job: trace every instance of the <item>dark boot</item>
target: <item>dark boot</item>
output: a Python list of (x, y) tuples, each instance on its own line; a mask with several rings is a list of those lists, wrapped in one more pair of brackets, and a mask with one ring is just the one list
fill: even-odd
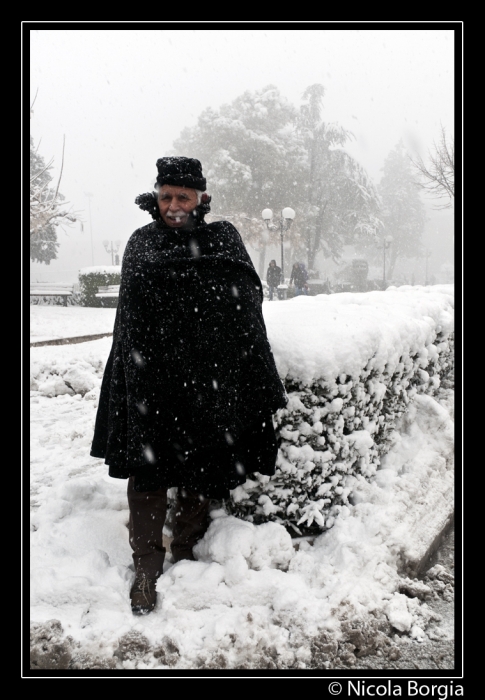
[(167, 498), (166, 489), (154, 491), (138, 492), (134, 490), (134, 477), (129, 477), (128, 482), (128, 501), (130, 513), (129, 522), (129, 541), (133, 551), (133, 559), (136, 573), (143, 573), (150, 579), (157, 579), (163, 572), (163, 565), (166, 550), (163, 546), (163, 527), (165, 522), (167, 509)]
[(134, 491), (134, 477), (128, 479), (128, 500), (130, 512), (129, 525), (129, 539), (133, 552), (133, 559), (136, 573), (135, 580), (130, 591), (131, 607), (134, 614), (141, 615), (151, 612), (155, 606), (157, 597), (156, 590), (156, 581), (163, 571), (163, 567), (165, 552), (163, 545), (163, 527), (165, 522), (167, 507), (167, 495), (165, 489), (156, 491), (138, 492)]
[(194, 492), (179, 488), (174, 510), (173, 525), (173, 539), (171, 545), (171, 549), (173, 561), (177, 562), (183, 559), (195, 560), (192, 550), (194, 546), (204, 535), (207, 530), (210, 523), (209, 513), (210, 499)]
[(136, 574), (135, 580), (130, 591), (131, 605), (133, 614), (138, 615), (146, 614), (152, 611), (155, 606), (157, 598), (156, 587), (157, 578), (149, 578), (145, 573), (141, 572)]

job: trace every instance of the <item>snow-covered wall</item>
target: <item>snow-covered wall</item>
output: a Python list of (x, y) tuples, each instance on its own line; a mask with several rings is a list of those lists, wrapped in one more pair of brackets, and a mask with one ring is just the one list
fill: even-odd
[(278, 368), (289, 395), (288, 407), (277, 413), (276, 422), (280, 443), (276, 475), (271, 478), (259, 475), (234, 491), (229, 508), (234, 514), (254, 522), (274, 520), (292, 528), (298, 535), (331, 527), (340, 510), (351, 500), (355, 480), (371, 478), (377, 471), (381, 458), (389, 449), (396, 423), (418, 392), (433, 395), (450, 386), (453, 380), (453, 285), (441, 285), (430, 287), (403, 286), (380, 292), (354, 293), (300, 297), (284, 302), (266, 303), (264, 309), (268, 334)]

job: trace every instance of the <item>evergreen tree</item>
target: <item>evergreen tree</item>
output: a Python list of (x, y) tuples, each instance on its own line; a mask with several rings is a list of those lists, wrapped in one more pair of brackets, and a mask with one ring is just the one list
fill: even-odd
[[(387, 277), (392, 278), (397, 260), (404, 257), (413, 258), (419, 257), (423, 254), (422, 239), (426, 218), (424, 207), (419, 194), (419, 186), (415, 182), (415, 178), (410, 161), (404, 147), (403, 142), (399, 141), (395, 148), (388, 155), (384, 163), (383, 176), (378, 186), (378, 190), (382, 204), (381, 216), (383, 224), (382, 237), (392, 236), (392, 241), (386, 256)], [(363, 248), (369, 258), (377, 260), (382, 259), (383, 252), (374, 245), (368, 245)]]
[(307, 258), (309, 268), (313, 268), (316, 255), (320, 250), (337, 260), (344, 244), (358, 238), (373, 236), (380, 223), (377, 218), (378, 200), (375, 188), (362, 167), (341, 148), (351, 136), (338, 125), (324, 123), (321, 117), (324, 88), (320, 85), (310, 86), (303, 94), (304, 103), (299, 111), (283, 98), (275, 86), (270, 85), (259, 91), (245, 93), (217, 111), (210, 108), (202, 113), (195, 127), (184, 129), (174, 145), (174, 155), (184, 155), (188, 153), (202, 160), (217, 213), (234, 221), (245, 241), (260, 251), (259, 273), (264, 270), (264, 254), (267, 244), (279, 244), (280, 238), (279, 229), (269, 232), (261, 219), (262, 209), (271, 208), (278, 219), (283, 207), (292, 207), (297, 212), (293, 227), (285, 232), (285, 238), (293, 247), (294, 253)]
[(354, 243), (356, 239), (367, 240), (375, 236), (375, 232), (381, 223), (377, 217), (379, 209), (378, 197), (374, 185), (361, 165), (342, 148), (351, 137), (350, 133), (337, 124), (323, 122), (322, 105), (324, 94), (324, 87), (318, 83), (307, 88), (303, 94), (304, 103), (301, 107), (297, 125), (301, 139), (304, 164), (303, 186), (297, 190), (303, 197), (299, 205), (302, 216), (298, 226), (301, 238), (300, 245), (306, 251), (309, 269), (313, 268), (317, 253), (322, 250), (325, 256), (338, 261), (345, 243)]

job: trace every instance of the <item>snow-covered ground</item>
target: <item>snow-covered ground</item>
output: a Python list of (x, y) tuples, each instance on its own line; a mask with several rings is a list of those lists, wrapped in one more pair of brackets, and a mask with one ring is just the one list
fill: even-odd
[(77, 306), (68, 307), (51, 305), (42, 306), (30, 305), (30, 342), (37, 342), (63, 338), (100, 334), (105, 332), (112, 333), (116, 309), (112, 308), (92, 308)]
[[(126, 481), (108, 478), (104, 462), (89, 456), (100, 383), (111, 343), (111, 337), (75, 345), (31, 348), (31, 609), (33, 668), (67, 668), (172, 669), (175, 676), (177, 669), (297, 669), (351, 667), (374, 655), (381, 668), (392, 667), (405, 651), (436, 639), (451, 641), (454, 633), (449, 620), (439, 620), (428, 602), (449, 590), (449, 582), (438, 564), (425, 582), (408, 579), (398, 568), (404, 552), (412, 550), (413, 504), (426, 503), (430, 493), (448, 493), (443, 487), (453, 482), (453, 392), (443, 396), (440, 403), (428, 396), (417, 396), (396, 431), (393, 446), (373, 481), (357, 485), (352, 505), (342, 511), (334, 526), (311, 543), (300, 541), (297, 549), (284, 528), (274, 522), (257, 526), (228, 516), (221, 506), (213, 511), (211, 528), (197, 547), (198, 561), (172, 564), (169, 558), (158, 584), (158, 607), (148, 617), (133, 617), (128, 596), (133, 574), (127, 527)], [(74, 307), (31, 306), (32, 340), (111, 332), (116, 310)], [(298, 318), (305, 303), (320, 308), (312, 298), (264, 304), (269, 336), (274, 344), (278, 369), (296, 366), (294, 354), (283, 350), (285, 308), (291, 318), (289, 337), (298, 335)], [(363, 310), (356, 297), (371, 299), (371, 295), (354, 295), (342, 317), (342, 324), (359, 329)], [(389, 314), (386, 333), (392, 335), (392, 318)], [(339, 337), (337, 328), (331, 331), (334, 338)]]

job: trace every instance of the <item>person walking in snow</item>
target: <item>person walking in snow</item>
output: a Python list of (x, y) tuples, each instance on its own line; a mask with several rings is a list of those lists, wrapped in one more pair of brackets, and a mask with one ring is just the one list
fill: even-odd
[(294, 282), (295, 290), (295, 296), (308, 293), (306, 292), (307, 287), (306, 283), (308, 279), (308, 274), (305, 267), (303, 263), (295, 262), (292, 268), (291, 276), (290, 281), (291, 286)]
[(281, 268), (276, 265), (276, 260), (271, 260), (268, 267), (266, 279), (269, 289), (269, 301), (273, 300), (274, 291), (278, 286), (281, 282)]
[(211, 499), (227, 499), (230, 492), (254, 472), (273, 475), (278, 449), (271, 416), (288, 402), (274, 362), (262, 314), (263, 287), (237, 230), (229, 221), (204, 222), (211, 205), (199, 160), (186, 157), (158, 158), (155, 191), (138, 196), (135, 202), (155, 220), (135, 231), (129, 240), (123, 257), (119, 298), (111, 350), (103, 377), (90, 455), (106, 460), (110, 477), (128, 479), (129, 535), (136, 575), (130, 593), (133, 614), (148, 614), (156, 605), (156, 581), (163, 571), (165, 552), (161, 536), (167, 513), (167, 489), (177, 487), (171, 547), (172, 560), (194, 559), (192, 548), (208, 529)]

